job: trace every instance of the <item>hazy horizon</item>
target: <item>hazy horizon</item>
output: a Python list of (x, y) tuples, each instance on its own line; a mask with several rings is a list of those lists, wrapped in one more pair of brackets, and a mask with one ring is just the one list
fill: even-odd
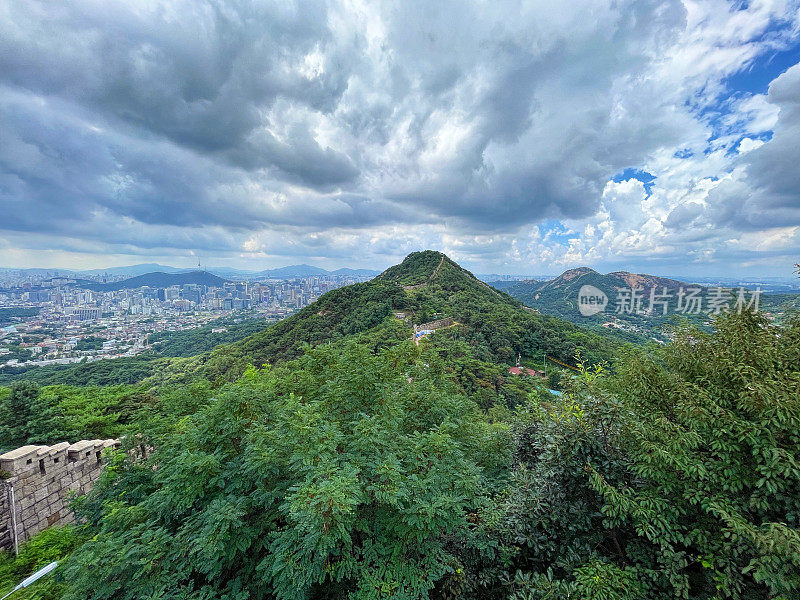
[[(794, 282), (798, 278), (794, 270), (785, 276), (781, 275), (723, 275), (711, 272), (706, 274), (685, 272), (654, 272), (634, 271), (624, 268), (596, 269), (587, 265), (576, 265), (556, 272), (539, 271), (519, 272), (484, 271), (470, 270), (477, 275), (493, 275), (515, 277), (525, 276), (536, 277), (556, 277), (568, 270), (583, 267), (589, 267), (603, 274), (619, 271), (624, 271), (646, 274), (675, 279), (690, 279), (694, 277), (702, 279), (711, 279), (716, 278), (728, 280), (779, 280), (787, 282)], [(353, 267), (345, 265), (326, 267), (311, 263), (288, 263), (279, 265), (267, 266), (260, 268), (242, 268), (225, 265), (209, 265), (201, 264), (199, 269), (204, 271), (229, 270), (245, 273), (256, 273), (265, 271), (278, 270), (293, 267), (307, 266), (321, 268), (331, 272), (342, 269), (362, 269), (379, 273), (394, 265), (387, 265), (383, 267)], [(87, 272), (96, 272), (101, 275), (104, 270), (122, 269), (149, 266), (176, 269), (182, 271), (189, 271), (198, 270), (198, 264), (180, 266), (155, 262), (145, 262), (102, 267), (77, 268), (61, 267), (17, 267), (0, 265), (0, 269), (18, 270), (37, 269), (58, 271)]]

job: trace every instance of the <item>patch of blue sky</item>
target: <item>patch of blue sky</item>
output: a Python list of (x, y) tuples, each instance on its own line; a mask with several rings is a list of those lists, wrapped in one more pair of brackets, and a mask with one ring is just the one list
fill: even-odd
[(537, 225), (540, 235), (542, 239), (546, 238), (550, 241), (563, 245), (568, 245), (569, 240), (576, 237), (576, 232), (569, 229), (560, 221), (556, 219), (550, 219), (542, 222)]
[(731, 144), (726, 148), (726, 156), (732, 156), (738, 154), (740, 143), (746, 138), (767, 142), (773, 138), (773, 131), (768, 131), (757, 134), (751, 134), (741, 135)]
[(767, 92), (770, 83), (780, 75), (793, 66), (800, 63), (800, 42), (796, 42), (785, 49), (769, 51), (758, 56), (744, 68), (726, 78), (723, 82), (732, 93), (763, 94)]
[[(800, 62), (800, 41), (795, 37), (790, 45), (780, 41), (779, 29), (768, 30), (756, 43), (776, 46), (763, 52), (722, 81), (725, 93), (721, 95), (710, 105), (695, 107), (697, 116), (711, 128), (712, 134), (708, 141), (712, 143), (719, 138), (739, 134), (743, 134), (727, 148), (727, 153), (735, 153), (741, 139), (748, 136), (742, 121), (731, 117), (739, 101), (752, 96), (767, 93), (770, 83), (787, 70)], [(771, 132), (759, 134), (759, 139), (768, 140)], [(711, 147), (706, 149), (706, 154), (716, 148)]]
[(640, 169), (629, 167), (619, 172), (612, 177), (612, 180), (617, 183), (630, 180), (631, 179), (636, 179), (642, 182), (647, 195), (647, 196), (651, 195), (653, 186), (655, 185), (656, 176)]

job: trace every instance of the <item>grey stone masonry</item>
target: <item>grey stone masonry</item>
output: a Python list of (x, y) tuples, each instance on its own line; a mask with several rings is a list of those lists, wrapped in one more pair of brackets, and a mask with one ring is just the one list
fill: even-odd
[(72, 523), (75, 517), (69, 509), (69, 501), (72, 495), (81, 495), (89, 492), (103, 469), (102, 451), (110, 447), (117, 448), (121, 445), (117, 439), (102, 440), (85, 440), (74, 443), (64, 442), (50, 446), (27, 445), (0, 455), (0, 550), (13, 550), (15, 541), (20, 544), (50, 525)]

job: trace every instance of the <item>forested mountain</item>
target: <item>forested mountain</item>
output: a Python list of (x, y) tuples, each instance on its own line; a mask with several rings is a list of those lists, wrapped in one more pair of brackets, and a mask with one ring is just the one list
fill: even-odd
[(119, 267), (115, 267), (95, 269), (79, 271), (76, 273), (95, 276), (110, 275), (116, 275), (129, 277), (133, 277), (155, 272), (174, 273), (184, 272), (188, 269), (182, 269), (156, 263), (141, 263), (141, 264)]
[[(587, 266), (568, 270), (552, 280), (500, 281), (491, 283), (527, 305), (545, 314), (559, 317), (594, 331), (601, 331), (602, 326), (613, 329), (620, 339), (640, 344), (654, 337), (663, 341), (677, 322), (689, 322), (697, 326), (708, 327), (711, 315), (718, 311), (712, 307), (725, 305), (734, 311), (738, 301), (747, 306), (754, 300), (753, 289), (710, 287), (657, 276), (619, 271), (603, 275)], [(790, 294), (758, 293), (758, 309), (772, 314), (779, 322), (796, 308), (800, 295)], [(583, 315), (579, 309), (579, 295), (585, 285), (598, 289), (607, 297), (608, 302), (605, 309), (593, 315)], [(632, 298), (632, 290), (636, 290), (636, 297)]]
[(91, 289), (104, 290), (134, 289), (145, 286), (156, 288), (163, 288), (176, 285), (193, 284), (211, 287), (221, 287), (227, 280), (206, 271), (188, 271), (190, 272), (173, 273), (153, 272), (140, 275), (119, 281), (106, 283), (95, 283), (83, 286)]
[(469, 343), (474, 355), (488, 362), (512, 364), (517, 355), (540, 357), (544, 352), (567, 362), (572, 362), (579, 348), (590, 362), (608, 359), (618, 344), (613, 336), (590, 333), (563, 320), (542, 315), (525, 308), (518, 300), (482, 282), (440, 252), (426, 251), (411, 254), (400, 264), (388, 269), (371, 281), (333, 290), (296, 314), (237, 343), (219, 347), (210, 353), (193, 358), (190, 365), (176, 363), (164, 372), (165, 376), (199, 372), (209, 378), (235, 378), (250, 364), (258, 365), (299, 357), (307, 344), (316, 345), (358, 335), (375, 347), (384, 347), (412, 337), (411, 325), (424, 323), (437, 318), (453, 318), (456, 324), (446, 332), (449, 338)]
[[(697, 313), (681, 310), (678, 297), (681, 290), (695, 289), (701, 298), (706, 302), (710, 292), (708, 288), (672, 279), (645, 274), (636, 274), (623, 271), (602, 274), (588, 267), (580, 267), (566, 271), (554, 279), (542, 281), (500, 281), (491, 283), (527, 305), (545, 314), (559, 317), (594, 331), (601, 331), (604, 324), (611, 327), (621, 339), (636, 343), (648, 341), (653, 336), (664, 340), (665, 325), (675, 324), (677, 317), (699, 326), (709, 319), (705, 312)], [(583, 315), (579, 309), (579, 293), (586, 286), (591, 286), (606, 295), (607, 303), (604, 310), (594, 315)], [(635, 301), (629, 301), (624, 291), (637, 289)], [(653, 310), (647, 313), (652, 304)]]
[[(427, 251), (415, 253), (370, 281), (333, 290), (292, 316), (273, 325), (262, 323), (260, 330), (235, 343), (219, 345), (209, 352), (205, 339), (193, 349), (188, 345), (196, 336), (190, 331), (159, 347), (157, 353), (126, 359), (63, 367), (42, 367), (17, 374), (7, 372), (0, 381), (28, 379), (44, 384), (102, 385), (135, 383), (145, 379), (153, 386), (178, 382), (185, 383), (200, 378), (232, 380), (239, 376), (248, 365), (271, 364), (300, 356), (305, 347), (355, 337), (374, 348), (386, 347), (411, 339), (413, 326), (440, 317), (452, 317), (457, 324), (433, 337), (437, 339), (446, 334), (451, 340), (469, 344), (469, 354), (489, 364), (513, 364), (518, 354), (539, 360), (545, 352), (568, 363), (573, 362), (578, 348), (591, 363), (610, 358), (619, 342), (606, 332), (592, 333), (561, 320), (539, 314), (523, 307), (520, 302), (482, 282), (441, 253)], [(235, 328), (237, 332), (247, 332), (259, 327), (258, 323), (250, 322)], [(225, 342), (225, 336), (215, 336), (215, 340)]]
[[(327, 600), (427, 599), (512, 600), (535, 599), (690, 600), (795, 598), (800, 586), (800, 473), (795, 452), (800, 441), (800, 372), (800, 322), (779, 328), (752, 314), (722, 316), (713, 334), (687, 330), (666, 348), (622, 356), (613, 374), (601, 367), (581, 371), (556, 398), (531, 383), (512, 412), (500, 405), (481, 406), (480, 396), (462, 386), (461, 370), (476, 372), (479, 367), (438, 344), (400, 344), (374, 351), (355, 338), (321, 346), (273, 368), (247, 370), (239, 380), (217, 387), (206, 382), (162, 389), (156, 398), (119, 390), (130, 404), (125, 421), (133, 432), (91, 495), (74, 505), (85, 525), (44, 531), (15, 558), (0, 556), (0, 590), (49, 560), (63, 561), (56, 576), (32, 587), (33, 597), (48, 600), (135, 600), (141, 598)], [(64, 409), (80, 406), (74, 391), (57, 387), (40, 392), (39, 398), (59, 398)], [(16, 409), (37, 391), (18, 387), (10, 392)], [(143, 443), (154, 449), (143, 459), (133, 450)]]
[[(15, 382), (0, 392), (0, 446), (57, 442), (64, 438), (125, 436), (94, 492), (72, 504), (81, 524), (48, 529), (23, 546), (18, 557), (0, 555), (0, 594), (35, 568), (59, 559), (57, 573), (19, 596), (44, 600), (137, 600), (141, 598), (321, 600), (535, 600), (571, 598), (583, 600), (775, 600), (800, 594), (800, 396), (800, 319), (779, 326), (752, 312), (715, 317), (712, 331), (684, 328), (665, 346), (626, 347), (557, 318), (544, 316), (480, 281), (440, 252), (417, 252), (369, 282), (334, 290), (292, 317), (241, 340), (193, 357), (162, 358), (147, 363), (147, 377), (138, 384), (88, 387)], [(519, 352), (528, 361), (542, 352), (578, 365), (561, 379), (562, 394), (552, 394), (550, 381), (508, 373)], [(412, 327), (436, 319), (440, 328), (415, 344)]]
[(190, 357), (201, 353), (208, 352), (220, 344), (229, 344), (237, 341), (259, 332), (277, 320), (277, 318), (266, 319), (262, 316), (252, 316), (242, 317), (237, 315), (219, 318), (214, 320), (208, 324), (197, 328), (171, 332), (167, 331), (151, 334), (149, 339), (155, 355), (170, 357)]
[[(581, 287), (588, 285), (596, 287), (608, 296), (610, 303), (605, 316), (615, 311), (614, 301), (619, 290), (637, 288), (649, 294), (651, 288), (660, 293), (665, 289), (674, 294), (681, 288), (699, 287), (686, 282), (644, 274), (635, 274), (622, 271), (609, 273), (604, 275), (588, 267), (579, 267), (566, 271), (554, 279), (542, 281), (531, 280), (525, 281), (501, 281), (492, 283), (529, 306), (578, 322), (585, 321), (578, 309), (578, 297)], [(644, 298), (645, 306), (648, 298)]]
[[(462, 344), (456, 354), (480, 361), (481, 369), (461, 369), (475, 380), (470, 384), (482, 394), (512, 396), (517, 393), (497, 380), (520, 353), (524, 359), (540, 360), (545, 353), (571, 365), (578, 350), (592, 363), (610, 359), (620, 345), (618, 340), (607, 332), (593, 333), (559, 319), (541, 315), (523, 307), (520, 302), (482, 282), (440, 252), (427, 251), (412, 254), (400, 264), (387, 270), (371, 281), (335, 289), (294, 315), (275, 324), (253, 321), (237, 324), (225, 334), (210, 334), (210, 327), (166, 336), (155, 352), (135, 357), (77, 365), (41, 367), (18, 373), (11, 371), (0, 376), (5, 383), (18, 379), (31, 380), (43, 385), (110, 385), (143, 383), (148, 388), (203, 380), (234, 380), (250, 365), (273, 364), (301, 356), (307, 347), (353, 338), (375, 350), (411, 340), (414, 325), (444, 317), (452, 317), (456, 324), (430, 337), (437, 345)], [(226, 344), (226, 337), (235, 339), (250, 332), (248, 336), (235, 343)]]

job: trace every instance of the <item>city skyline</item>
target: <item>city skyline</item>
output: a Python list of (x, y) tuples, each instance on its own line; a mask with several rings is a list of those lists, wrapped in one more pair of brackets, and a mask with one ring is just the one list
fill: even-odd
[(74, 364), (121, 358), (132, 358), (142, 353), (159, 352), (160, 344), (173, 334), (202, 328), (201, 333), (213, 339), (215, 334), (227, 334), (229, 325), (247, 328), (248, 332), (291, 315), (312, 303), (327, 292), (366, 279), (362, 277), (330, 277), (314, 276), (289, 280), (231, 281), (205, 274), (190, 273), (188, 278), (174, 274), (135, 280), (136, 285), (123, 285), (116, 278), (114, 283), (80, 282), (65, 276), (35, 280), (28, 278), (15, 282), (0, 277), (0, 375), (5, 368), (21, 369)]
[(0, 2), (0, 56), (0, 267), (93, 269), (154, 262), (188, 269), (196, 264), (254, 270), (306, 263), (328, 269), (347, 267), (382, 270), (415, 250), (438, 249), (477, 273), (554, 275), (573, 267), (690, 276), (791, 276), (800, 253), (800, 102), (800, 1), (756, 1), (576, 2), (554, 8), (539, 4), (313, 2), (251, 5), (229, 2), (211, 4), (182, 0), (140, 3), (75, 1), (54, 10), (49, 2)]

